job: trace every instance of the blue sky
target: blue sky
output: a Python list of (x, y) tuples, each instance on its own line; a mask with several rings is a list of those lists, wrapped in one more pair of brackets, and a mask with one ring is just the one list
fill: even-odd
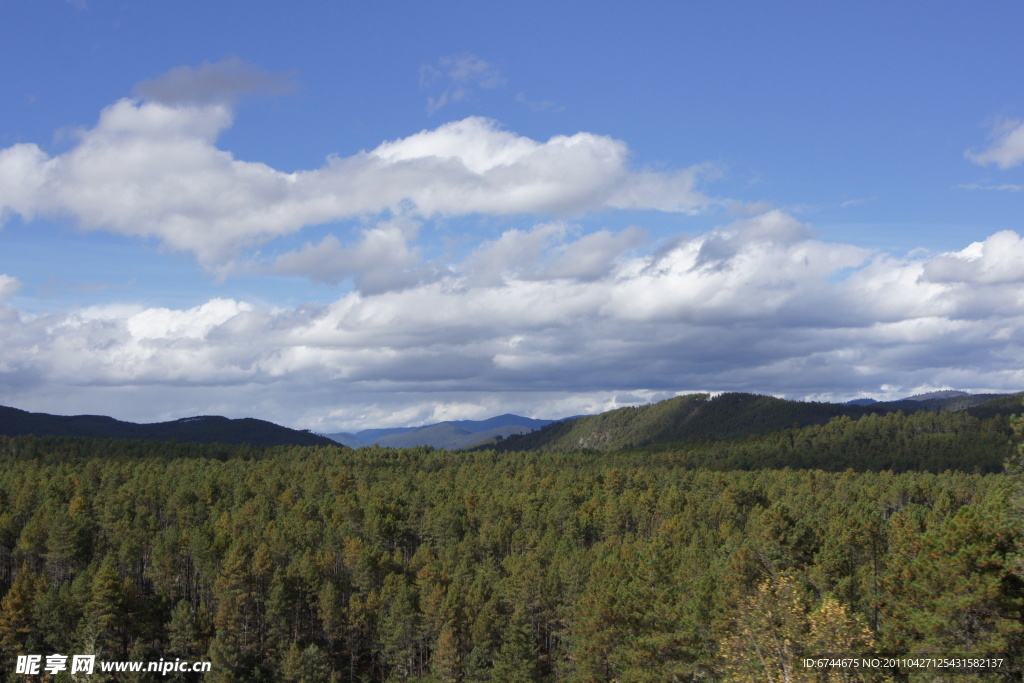
[(1024, 56), (1021, 3), (547, 3), (304, 3), (285, 9), (271, 2), (161, 3), (38, 0), (0, 3), (0, 334), (0, 403), (54, 413), (103, 413), (140, 422), (204, 413), (259, 417), (324, 431), (486, 417), (508, 411), (546, 418), (595, 411), (696, 390), (742, 390), (809, 399), (890, 398), (941, 387), (1012, 392), (1024, 388), (1021, 345), (1024, 328)]

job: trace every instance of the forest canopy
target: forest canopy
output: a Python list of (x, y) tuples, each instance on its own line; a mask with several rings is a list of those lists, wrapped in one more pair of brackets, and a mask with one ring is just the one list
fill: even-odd
[[(121, 660), (208, 659), (213, 665), (203, 681), (668, 681), (827, 680), (799, 667), (800, 658), (829, 651), (1003, 656), (1008, 668), (989, 680), (1014, 680), (1024, 666), (1024, 583), (1021, 579), (1019, 461), (1006, 474), (998, 464), (1011, 454), (1011, 421), (1000, 416), (979, 419), (963, 412), (849, 416), (765, 434), (648, 449), (511, 452), (329, 447), (259, 447), (20, 436), (0, 438), (0, 636), (3, 675), (12, 679), (17, 654), (75, 651)], [(849, 680), (936, 680), (904, 671), (854, 673)]]

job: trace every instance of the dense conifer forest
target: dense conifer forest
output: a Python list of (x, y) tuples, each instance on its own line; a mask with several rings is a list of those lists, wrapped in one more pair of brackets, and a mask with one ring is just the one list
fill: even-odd
[[(201, 678), (176, 673), (177, 680), (322, 682), (327, 681), (965, 681), (964, 675), (899, 671), (813, 671), (800, 667), (801, 658), (824, 653), (1000, 655), (1009, 663), (1002, 673), (969, 674), (970, 680), (1020, 680), (1024, 665), (1024, 576), (1020, 461), (1005, 413), (865, 411), (772, 430), (740, 429), (725, 439), (698, 434), (689, 440), (641, 445), (636, 434), (611, 445), (525, 451), (244, 446), (22, 436), (0, 438), (0, 671), (12, 682), (17, 654), (95, 653), (111, 660), (209, 659), (213, 671)], [(133, 681), (176, 680), (144, 673)]]

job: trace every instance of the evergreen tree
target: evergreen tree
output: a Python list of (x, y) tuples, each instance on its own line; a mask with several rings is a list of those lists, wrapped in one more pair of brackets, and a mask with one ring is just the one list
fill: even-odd
[(491, 680), (497, 683), (527, 683), (537, 680), (537, 648), (535, 644), (532, 629), (522, 612), (517, 610), (512, 615), (505, 632), (491, 675)]
[(385, 579), (382, 595), (384, 610), (380, 625), (380, 638), (385, 660), (399, 678), (412, 676), (416, 671), (419, 616), (416, 606), (415, 589), (407, 584), (404, 576), (397, 574), (389, 574)]
[(211, 641), (206, 656), (211, 662), (210, 680), (214, 683), (248, 683), (246, 659), (242, 650), (239, 646), (238, 639), (223, 629), (219, 629)]
[(80, 639), (86, 653), (114, 659), (127, 653), (121, 638), (121, 628), (129, 626), (123, 622), (122, 590), (123, 586), (112, 557), (108, 556), (98, 568), (92, 578), (88, 602), (84, 605), (83, 616), (80, 626)]
[(479, 681), (483, 682), (491, 680), (491, 667), (486, 655), (481, 647), (477, 646), (472, 648), (466, 659), (464, 670), (466, 681)]
[(192, 604), (185, 600), (180, 600), (171, 612), (171, 617), (166, 628), (169, 653), (182, 659), (198, 659), (206, 650), (209, 637), (208, 631), (209, 626), (204, 607), (200, 606), (198, 610), (194, 608)]
[(432, 648), (430, 659), (430, 670), (434, 677), (442, 683), (455, 683), (460, 680), (459, 645), (453, 623), (449, 621), (441, 630), (439, 635)]
[(347, 624), (347, 616), (341, 600), (341, 595), (333, 581), (325, 581), (317, 596), (317, 612), (324, 637), (329, 646), (329, 652), (333, 652), (344, 640)]
[(256, 642), (258, 622), (256, 613), (258, 596), (254, 589), (250, 568), (250, 559), (241, 543), (234, 543), (224, 561), (219, 575), (214, 584), (214, 591), (217, 596), (217, 606), (214, 621), (218, 634), (223, 631), (237, 641), (239, 648), (246, 649)]
[(290, 647), (285, 656), (282, 668), (283, 680), (287, 683), (327, 683), (331, 677), (331, 670), (327, 654), (314, 643), (304, 649), (293, 643)]
[(14, 656), (25, 652), (25, 648), (35, 627), (33, 616), (33, 605), (36, 595), (36, 580), (25, 562), (17, 575), (13, 584), (0, 604), (0, 647), (6, 659), (13, 661)]

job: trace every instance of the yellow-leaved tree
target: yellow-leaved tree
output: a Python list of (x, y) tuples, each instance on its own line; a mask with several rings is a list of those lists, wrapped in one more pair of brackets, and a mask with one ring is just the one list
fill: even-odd
[(829, 681), (871, 682), (887, 680), (878, 672), (862, 672), (838, 669), (825, 670), (804, 666), (803, 658), (816, 655), (855, 656), (869, 653), (874, 645), (870, 632), (865, 623), (831, 595), (827, 595), (815, 603), (797, 576), (790, 572), (783, 572), (764, 581), (739, 605), (730, 635), (723, 641), (719, 652), (725, 681), (765, 681), (769, 683), (793, 683)]

